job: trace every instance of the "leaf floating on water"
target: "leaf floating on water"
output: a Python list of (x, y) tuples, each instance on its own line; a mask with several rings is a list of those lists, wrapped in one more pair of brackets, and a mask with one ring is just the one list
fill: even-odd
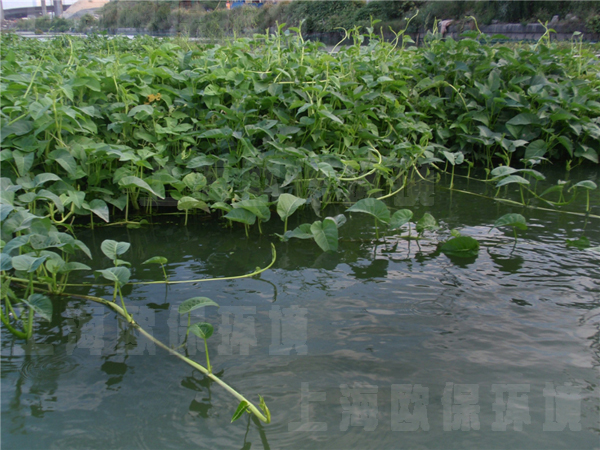
[(581, 250), (585, 249), (590, 247), (590, 242), (588, 238), (584, 236), (578, 239), (568, 240), (567, 240), (565, 245), (575, 247)]
[(440, 250), (444, 253), (448, 255), (462, 257), (472, 257), (477, 255), (479, 250), (479, 242), (475, 239), (471, 237), (467, 236), (460, 236), (451, 239), (442, 245)]

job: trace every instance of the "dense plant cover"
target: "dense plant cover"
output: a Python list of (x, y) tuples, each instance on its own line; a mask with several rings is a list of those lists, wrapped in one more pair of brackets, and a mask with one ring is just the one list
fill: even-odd
[[(585, 213), (591, 218), (590, 192), (598, 188), (592, 180), (561, 182), (539, 193), (536, 184), (545, 177), (538, 169), (550, 161), (569, 169), (578, 164), (597, 165), (600, 149), (600, 70), (591, 50), (574, 41), (569, 47), (558, 47), (547, 39), (527, 46), (488, 46), (472, 33), (460, 41), (431, 39), (419, 49), (400, 33), (392, 44), (381, 41), (370, 27), (366, 36), (355, 29), (346, 35), (355, 45), (324, 51), (322, 45), (303, 41), (299, 28), (282, 34), (282, 26), (275, 35), (259, 35), (218, 45), (199, 46), (188, 41), (94, 36), (84, 39), (63, 36), (46, 42), (2, 35), (1, 132), (0, 136), (2, 170), (0, 199), (2, 283), (0, 319), (20, 339), (33, 335), (33, 317), (49, 318), (53, 303), (45, 294), (64, 295), (70, 273), (91, 268), (76, 260), (79, 254), (91, 257), (90, 249), (77, 239), (72, 223), (115, 222), (114, 213), (124, 215), (124, 224), (139, 226), (130, 216), (150, 213), (160, 200), (177, 207), (185, 219), (196, 212), (220, 214), (228, 221), (259, 228), (277, 212), (283, 224), (280, 240), (310, 239), (325, 252), (338, 249), (338, 229), (348, 220), (343, 213), (288, 229), (288, 218), (308, 203), (319, 216), (331, 202), (348, 203), (347, 213), (372, 215), (377, 240), (381, 230), (407, 228), (409, 240), (440, 229), (436, 219), (427, 212), (417, 219), (409, 209), (391, 210), (385, 202), (427, 171), (448, 171), (452, 190), (456, 166), (486, 168), (486, 183), (506, 193), (512, 205), (565, 207), (580, 194), (585, 195)], [(103, 241), (101, 249), (112, 265), (96, 273), (113, 287), (113, 300), (85, 296), (114, 310), (133, 327), (144, 333), (128, 312), (121, 288), (130, 282), (130, 263), (122, 259), (130, 247), (127, 242)], [(268, 423), (271, 415), (261, 397), (258, 408), (213, 374), (207, 352), (206, 368), (157, 341), (160, 346), (213, 379), (240, 401), (234, 420), (248, 410)], [(452, 257), (467, 258), (477, 254), (479, 242), (455, 231), (439, 250)], [(183, 302), (178, 312), (188, 315), (188, 331), (207, 341), (213, 332), (209, 323), (191, 324), (190, 310), (218, 305), (203, 296)], [(526, 229), (526, 218), (517, 213), (500, 217), (493, 227), (513, 227), (516, 246), (518, 229)], [(144, 262), (162, 266), (166, 284), (204, 281), (167, 279), (166, 258), (157, 256)], [(263, 268), (242, 277), (257, 275)]]
[[(61, 180), (48, 180), (42, 188), (64, 200), (50, 203), (49, 214), (89, 214), (94, 205), (112, 205), (121, 211), (138, 207), (140, 196), (186, 200), (180, 209), (213, 208), (230, 211), (232, 201), (267, 193), (290, 193), (316, 204), (348, 199), (351, 184), (393, 193), (413, 165), (441, 160), (459, 164), (466, 160), (490, 167), (500, 161), (508, 165), (523, 158), (544, 158), (569, 164), (598, 163), (600, 131), (600, 83), (598, 63), (581, 47), (560, 48), (542, 43), (515, 48), (485, 46), (474, 39), (435, 41), (420, 49), (403, 47), (401, 42), (386, 44), (372, 35), (368, 45), (361, 46), (365, 36), (354, 33), (355, 44), (336, 53), (323, 52), (318, 45), (295, 36), (271, 35), (205, 47), (144, 38), (134, 39), (97, 37), (83, 40), (66, 37), (50, 42), (37, 42), (4, 35), (2, 49), (2, 175), (17, 184), (17, 178), (33, 179), (37, 174), (52, 173)], [(41, 185), (26, 189), (38, 193)], [(366, 171), (374, 171), (370, 177), (360, 176)]]

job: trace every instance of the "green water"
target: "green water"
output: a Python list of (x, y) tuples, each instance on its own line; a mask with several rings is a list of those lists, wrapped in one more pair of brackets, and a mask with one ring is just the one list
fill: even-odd
[[(236, 406), (234, 399), (199, 373), (133, 333), (111, 311), (86, 301), (54, 299), (54, 321), (37, 323), (34, 346), (27, 347), (2, 329), (2, 449), (189, 449), (193, 448), (428, 449), (585, 449), (598, 447), (600, 410), (598, 385), (600, 309), (600, 256), (565, 245), (565, 240), (586, 235), (595, 246), (600, 244), (599, 220), (511, 207), (485, 199), (421, 185), (390, 202), (391, 208), (413, 208), (416, 218), (429, 211), (444, 227), (419, 243), (390, 236), (375, 245), (373, 221), (354, 213), (340, 230), (340, 250), (334, 254), (323, 254), (313, 241), (278, 242), (270, 233), (281, 232), (282, 224), (275, 217), (247, 240), (243, 228), (222, 229), (222, 224), (191, 218), (187, 229), (179, 217), (140, 229), (108, 228), (78, 231), (78, 235), (94, 252), (93, 269), (107, 268), (111, 263), (101, 255), (99, 243), (108, 238), (133, 243), (127, 255), (136, 282), (162, 279), (161, 267), (139, 265), (155, 254), (169, 258), (168, 275), (173, 281), (244, 274), (270, 263), (270, 242), (276, 243), (277, 262), (259, 278), (174, 285), (140, 285), (123, 289), (127, 304), (139, 323), (168, 345), (178, 345), (185, 321), (178, 322), (177, 306), (185, 299), (202, 294), (222, 305), (193, 313), (196, 320), (212, 322), (216, 332), (208, 342), (214, 371), (253, 401), (262, 393), (272, 413), (272, 424), (258, 425), (245, 416), (233, 425), (229, 423)], [(446, 240), (452, 227), (481, 241), (480, 255), (474, 260), (451, 260), (437, 250), (439, 240)], [(512, 231), (489, 229), (499, 215), (519, 211), (530, 223), (513, 249)], [(110, 297), (110, 288), (69, 288), (70, 292)], [(190, 351), (199, 362), (205, 363), (201, 343), (192, 340)], [(480, 191), (480, 184), (459, 179), (456, 188)], [(591, 198), (595, 215), (600, 213), (598, 193)], [(302, 217), (294, 217), (289, 227), (297, 226)], [(91, 275), (76, 281), (94, 281)], [(597, 178), (596, 171), (582, 175)]]

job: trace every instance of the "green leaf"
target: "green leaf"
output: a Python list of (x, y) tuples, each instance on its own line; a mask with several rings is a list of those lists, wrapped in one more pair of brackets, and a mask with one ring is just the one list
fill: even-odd
[(541, 122), (537, 115), (529, 113), (521, 113), (511, 119), (506, 123), (509, 125), (514, 125), (521, 126), (534, 124), (538, 124)]
[(89, 207), (87, 209), (97, 216), (103, 220), (108, 223), (109, 221), (109, 210), (107, 204), (103, 200), (99, 199), (94, 199), (89, 203)]
[(241, 417), (243, 414), (248, 408), (249, 404), (246, 400), (242, 400), (239, 404), (237, 408), (232, 417), (231, 422), (232, 423)]
[(409, 223), (413, 216), (413, 212), (407, 209), (403, 209), (395, 212), (391, 217), (389, 226), (391, 230), (399, 228), (408, 223)]
[(297, 227), (293, 230), (286, 232), (283, 237), (284, 242), (292, 238), (305, 239), (312, 239), (313, 235), (311, 231), (311, 224), (305, 223)]
[(27, 300), (23, 299), (21, 300), (32, 309), (42, 318), (47, 321), (51, 321), (52, 317), (53, 308), (51, 300), (46, 296), (42, 294), (31, 294)]
[(184, 196), (178, 201), (177, 206), (177, 210), (190, 210), (195, 208), (204, 210), (205, 212), (210, 213), (210, 210), (207, 204), (204, 202), (195, 198), (187, 196)]
[(15, 208), (11, 205), (7, 204), (0, 204), (0, 221), (4, 221), (8, 216), (14, 209)]
[(374, 217), (378, 220), (384, 223), (389, 223), (390, 219), (390, 212), (386, 204), (382, 201), (377, 199), (371, 198), (366, 198), (360, 200), (345, 211), (348, 212), (360, 212), (372, 215)]
[(125, 176), (118, 181), (119, 185), (124, 188), (132, 188), (136, 187), (146, 191), (153, 194), (162, 199), (164, 199), (164, 196), (152, 189), (150, 185), (146, 182), (138, 177), (134, 176)]
[(130, 110), (128, 113), (129, 118), (130, 117), (134, 117), (134, 115), (136, 119), (143, 120), (147, 118), (148, 117), (153, 115), (154, 109), (152, 106), (148, 105), (138, 105)]
[(7, 271), (13, 269), (11, 256), (5, 253), (0, 253), (0, 270), (3, 271)]
[(515, 183), (525, 185), (530, 185), (529, 181), (518, 175), (510, 175), (500, 180), (496, 185), (496, 187), (500, 187), (508, 184)]
[(281, 219), (285, 220), (291, 216), (298, 208), (306, 203), (306, 199), (299, 198), (291, 194), (284, 193), (279, 196), (277, 203), (277, 212)]
[(224, 217), (229, 220), (243, 223), (249, 225), (253, 225), (256, 220), (256, 215), (249, 211), (245, 209), (241, 208), (236, 208), (238, 209), (233, 209), (227, 213)]
[(323, 222), (319, 221), (315, 221), (310, 227), (311, 232), (316, 242), (323, 251), (337, 251), (338, 247), (338, 230), (337, 225), (334, 219), (327, 217)]
[(266, 196), (262, 196), (264, 197), (253, 199), (249, 199), (237, 202), (233, 204), (234, 209), (244, 209), (252, 213), (259, 219), (263, 221), (268, 221), (271, 215)]
[(188, 313), (193, 310), (203, 307), (209, 306), (213, 306), (220, 307), (217, 303), (206, 297), (195, 297), (188, 299), (179, 305), (178, 310), (179, 314), (183, 314)]
[(590, 180), (584, 180), (575, 184), (569, 188), (569, 191), (573, 190), (572, 189), (580, 187), (586, 189), (590, 190), (594, 190), (597, 189), (597, 184)]
[(61, 273), (67, 273), (72, 271), (85, 270), (93, 270), (88, 266), (84, 264), (77, 262), (68, 262), (58, 271)]
[(207, 180), (205, 176), (201, 174), (196, 172), (192, 172), (185, 176), (182, 180), (185, 185), (193, 192), (195, 192), (201, 189), (206, 186)]
[(326, 117), (342, 125), (343, 125), (344, 122), (338, 117), (331, 113), (325, 110), (320, 110), (318, 113), (322, 116)]
[(64, 207), (62, 202), (59, 197), (55, 194), (45, 189), (41, 189), (38, 193), (36, 197), (37, 198), (45, 199), (50, 200), (54, 203), (58, 211), (62, 213), (64, 211)]
[(23, 177), (27, 175), (33, 164), (34, 160), (34, 156), (35, 156), (33, 152), (28, 153), (24, 153), (20, 151), (16, 150), (13, 152), (13, 156), (19, 175)]
[(444, 253), (452, 256), (465, 257), (472, 257), (477, 255), (479, 250), (479, 242), (475, 239), (471, 237), (467, 236), (459, 236), (451, 239), (442, 245), (440, 250)]
[(512, 174), (518, 172), (519, 172), (519, 170), (508, 166), (501, 166), (494, 168), (490, 173), (493, 178), (497, 178)]
[(160, 264), (162, 265), (167, 264), (168, 261), (167, 258), (160, 256), (155, 256), (151, 258), (146, 260), (147, 261), (142, 262), (142, 265), (147, 264)]
[(203, 339), (209, 339), (212, 335), (214, 330), (212, 325), (208, 323), (202, 322), (204, 323), (197, 323), (190, 326), (189, 331), (199, 337)]
[(119, 267), (112, 267), (107, 269), (95, 271), (102, 275), (106, 279), (112, 282), (115, 282), (121, 287), (126, 284), (129, 280), (131, 273), (129, 269), (120, 265)]
[(526, 230), (527, 228), (526, 219), (522, 215), (515, 213), (509, 213), (511, 214), (506, 214), (496, 220), (492, 229), (503, 226), (516, 227), (522, 230)]
[(51, 152), (49, 156), (51, 160), (53, 160), (57, 163), (70, 175), (74, 178), (78, 177), (77, 170), (77, 163), (75, 159), (67, 150), (63, 149), (59, 149)]
[(420, 234), (427, 230), (431, 231), (436, 230), (439, 228), (435, 219), (431, 214), (425, 213), (419, 221), (417, 222), (416, 227), (417, 232)]
[(345, 224), (347, 220), (345, 216), (343, 214), (339, 214), (333, 217), (329, 217), (329, 218), (334, 220), (338, 228)]
[(38, 187), (45, 183), (49, 181), (60, 181), (61, 179), (59, 176), (53, 173), (42, 173), (37, 175), (36, 175), (33, 180), (35, 187)]
[(106, 240), (102, 241), (101, 248), (102, 252), (111, 260), (116, 260), (118, 256), (123, 254), (129, 249), (131, 244), (126, 242), (119, 242), (112, 240)]
[(58, 274), (64, 266), (66, 264), (64, 260), (63, 259), (59, 257), (60, 258), (56, 258), (48, 259), (45, 263), (45, 264), (47, 271), (53, 274)]
[(566, 243), (567, 246), (572, 246), (582, 250), (590, 247), (591, 244), (588, 238), (584, 236), (580, 237), (582, 238), (571, 240), (567, 240)]
[(536, 140), (530, 143), (526, 148), (524, 157), (527, 161), (529, 159), (542, 157), (546, 154), (547, 150), (547, 146), (545, 141), (541, 140)]
[(15, 270), (29, 273), (33, 272), (45, 261), (47, 257), (43, 256), (35, 258), (35, 257), (28, 255), (19, 255), (12, 258), (12, 265)]

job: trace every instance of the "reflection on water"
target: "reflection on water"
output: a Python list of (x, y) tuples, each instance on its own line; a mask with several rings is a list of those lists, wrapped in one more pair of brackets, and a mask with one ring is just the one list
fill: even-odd
[[(216, 328), (208, 348), (218, 376), (255, 401), (263, 394), (272, 412), (273, 422), (264, 426), (246, 414), (234, 424), (228, 423), (238, 403), (220, 387), (154, 346), (104, 308), (79, 301), (56, 300), (53, 322), (36, 324), (35, 342), (23, 343), (2, 332), (2, 446), (9, 449), (252, 448), (430, 448), (515, 448), (558, 449), (593, 448), (599, 444), (600, 274), (597, 255), (564, 244), (583, 232), (594, 245), (600, 244), (600, 228), (582, 218), (531, 210), (524, 211), (530, 225), (515, 245), (512, 233), (490, 228), (496, 218), (512, 209), (471, 197), (435, 191), (434, 204), (413, 206), (416, 218), (429, 211), (440, 221), (443, 230), (420, 241), (401, 239), (399, 233), (374, 242), (373, 222), (355, 213), (341, 229), (340, 250), (334, 254), (322, 254), (312, 241), (277, 243), (278, 258), (274, 267), (257, 278), (176, 285), (136, 285), (123, 290), (133, 313), (155, 337), (172, 346), (181, 344), (187, 319), (179, 317), (177, 306), (187, 298), (207, 295), (222, 306), (193, 312), (193, 321), (208, 321)], [(133, 279), (143, 281), (163, 279), (161, 267), (140, 264), (156, 254), (168, 258), (167, 275), (176, 281), (245, 274), (270, 262), (271, 233), (282, 231), (275, 220), (263, 226), (265, 234), (246, 239), (243, 228), (219, 231), (217, 224), (197, 223), (186, 227), (156, 225), (137, 230), (111, 228), (77, 233), (97, 255), (103, 238), (131, 241), (127, 259), (132, 262)], [(482, 249), (474, 259), (455, 258), (439, 253), (439, 235), (448, 238), (451, 227), (479, 240)], [(205, 360), (203, 344), (191, 336), (187, 353), (202, 364)], [(112, 288), (78, 288), (77, 292), (111, 297)], [(88, 263), (95, 269), (106, 268), (106, 261), (99, 257)]]

